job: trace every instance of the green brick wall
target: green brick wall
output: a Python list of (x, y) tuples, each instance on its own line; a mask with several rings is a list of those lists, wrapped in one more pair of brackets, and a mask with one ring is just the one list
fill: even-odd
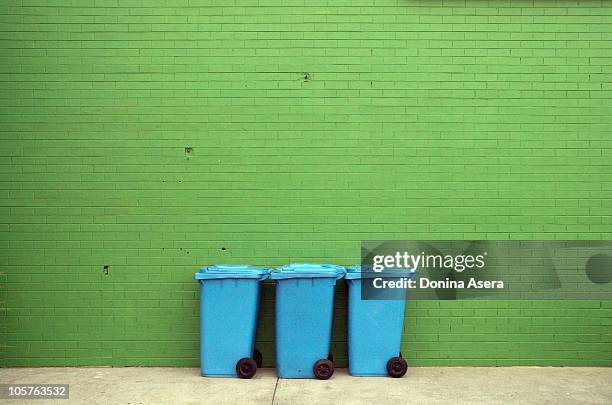
[[(292, 261), (356, 263), (361, 239), (611, 239), (612, 227), (612, 3), (599, 0), (450, 0), (3, 0), (0, 4), (0, 252), (2, 300), (8, 308), (2, 315), (3, 366), (82, 365), (198, 365), (198, 290), (192, 276), (200, 264), (240, 262), (277, 265)], [(403, 350), (411, 365), (612, 365), (612, 301), (423, 301), (409, 304)], [(266, 284), (258, 342), (270, 366), (273, 359), (273, 285)], [(333, 346), (339, 364), (345, 364), (345, 288), (339, 285)]]

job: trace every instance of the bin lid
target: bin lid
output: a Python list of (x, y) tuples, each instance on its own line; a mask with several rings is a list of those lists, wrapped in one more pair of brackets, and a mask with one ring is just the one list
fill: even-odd
[(207, 266), (201, 267), (199, 271), (195, 275), (195, 280), (209, 279), (232, 278), (256, 278), (262, 280), (268, 278), (272, 269), (241, 264), (233, 265), (221, 264), (219, 265)]
[(296, 263), (292, 263), (278, 268), (271, 273), (271, 278), (274, 279), (303, 278), (332, 278), (339, 279), (345, 276), (345, 267), (335, 265), (327, 264)]
[(381, 272), (374, 272), (371, 268), (371, 266), (354, 265), (347, 268), (346, 279), (353, 279), (370, 278), (381, 277), (379, 278), (387, 277), (391, 278), (404, 277), (415, 278), (417, 273), (413, 269), (403, 268), (388, 268)]

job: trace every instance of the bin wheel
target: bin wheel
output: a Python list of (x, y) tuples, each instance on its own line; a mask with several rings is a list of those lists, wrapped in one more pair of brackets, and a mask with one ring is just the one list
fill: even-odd
[(257, 365), (254, 359), (246, 357), (239, 360), (236, 365), (236, 370), (238, 377), (244, 379), (248, 379), (252, 378), (255, 374), (257, 370)]
[(263, 358), (262, 354), (258, 349), (254, 349), (253, 355), (253, 359), (254, 359), (257, 365), (257, 368), (261, 368), (263, 364)]
[(332, 362), (328, 359), (320, 359), (314, 364), (313, 369), (314, 374), (317, 379), (324, 380), (329, 379), (333, 375), (334, 371), (334, 366)]
[(388, 375), (393, 378), (398, 378), (402, 377), (406, 374), (407, 370), (407, 363), (403, 358), (399, 357), (392, 357), (387, 363), (386, 367)]
[(332, 352), (330, 351), (328, 354), (328, 355), (327, 359), (333, 363), (334, 361), (334, 357)]

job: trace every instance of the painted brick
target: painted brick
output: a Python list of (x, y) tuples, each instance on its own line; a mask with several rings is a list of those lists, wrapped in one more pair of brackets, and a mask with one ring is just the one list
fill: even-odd
[[(360, 239), (611, 239), (611, 142), (612, 6), (601, 0), (573, 2), (447, 0), (443, 1), (351, 0), (276, 1), (132, 0), (5, 0), (0, 7), (0, 126), (2, 141), (0, 161), (0, 295), (8, 310), (1, 314), (2, 366), (128, 365), (195, 366), (198, 362), (198, 291), (192, 275), (200, 265), (221, 262), (279, 265), (291, 261), (358, 262)], [(412, 365), (612, 365), (612, 301), (421, 301), (408, 304), (402, 350)], [(268, 365), (273, 365), (273, 285), (265, 283), (258, 343)], [(339, 365), (346, 364), (346, 290), (339, 284), (332, 347)], [(104, 264), (111, 265), (108, 277), (102, 274)]]

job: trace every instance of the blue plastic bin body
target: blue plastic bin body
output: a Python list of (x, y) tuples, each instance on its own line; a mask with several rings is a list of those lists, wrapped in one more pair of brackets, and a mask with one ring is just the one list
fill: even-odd
[(237, 377), (236, 365), (239, 360), (245, 357), (253, 358), (255, 336), (260, 297), (260, 282), (269, 276), (270, 270), (246, 266), (225, 266), (203, 267), (195, 276), (200, 285), (200, 360), (202, 376), (219, 377)]
[(348, 269), (346, 276), (348, 288), (348, 339), (349, 373), (354, 376), (388, 376), (386, 366), (389, 359), (399, 356), (403, 326), (405, 306), (405, 300), (363, 300), (361, 294), (361, 282), (369, 282), (365, 279), (382, 275), (369, 273), (361, 273), (360, 266), (353, 266)]
[(313, 367), (318, 360), (327, 358), (330, 351), (334, 297), (336, 280), (344, 276), (344, 268), (337, 266), (327, 265), (293, 264), (281, 268), (271, 274), (271, 278), (275, 280), (276, 286), (276, 364), (278, 378), (315, 378)]

